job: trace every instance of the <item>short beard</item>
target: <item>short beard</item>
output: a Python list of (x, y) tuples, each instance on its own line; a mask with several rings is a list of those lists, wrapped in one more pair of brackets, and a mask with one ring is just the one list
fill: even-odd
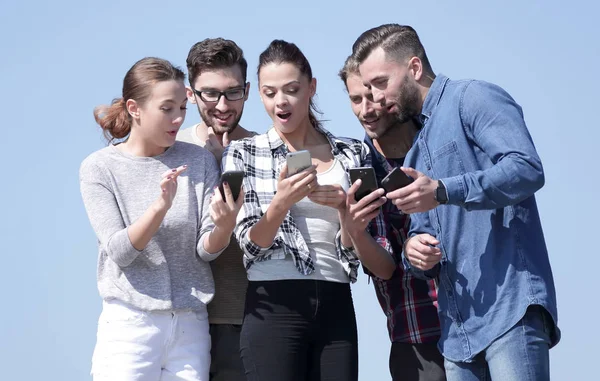
[(403, 124), (419, 116), (418, 106), (420, 101), (420, 95), (417, 87), (409, 82), (408, 75), (405, 75), (400, 89), (398, 101), (396, 103), (398, 110), (394, 115), (398, 123)]
[(222, 135), (226, 132), (230, 135), (238, 126), (242, 116), (242, 113), (239, 114), (230, 127), (225, 127), (218, 125), (214, 125), (212, 124), (209, 116), (203, 113), (199, 110), (200, 116), (203, 122), (207, 127), (211, 127), (217, 135)]

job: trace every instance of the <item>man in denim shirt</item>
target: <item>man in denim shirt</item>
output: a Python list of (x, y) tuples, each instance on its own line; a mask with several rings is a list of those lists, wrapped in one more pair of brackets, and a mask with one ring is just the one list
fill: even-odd
[(435, 76), (415, 30), (407, 25), (387, 24), (364, 32), (353, 45), (353, 56), (357, 59), (361, 76), (366, 86), (370, 88), (375, 102), (382, 103), (402, 122), (418, 116), (423, 126), (405, 160), (403, 171), (415, 179), (414, 183), (386, 195), (401, 211), (411, 214), (411, 227), (404, 251), (405, 266), (417, 276), (425, 278), (439, 277), (438, 300), (442, 335), (439, 346), (444, 356), (448, 381), (491, 380), (549, 380), (549, 349), (560, 339), (554, 283), (534, 194), (545, 183), (542, 165), (524, 121), (521, 107), (500, 87), (485, 82), (470, 80), (453, 81), (442, 75)]

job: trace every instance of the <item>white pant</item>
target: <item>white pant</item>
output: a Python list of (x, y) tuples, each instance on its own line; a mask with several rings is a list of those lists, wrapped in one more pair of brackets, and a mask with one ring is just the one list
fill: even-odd
[(104, 301), (98, 324), (97, 341), (92, 361), (92, 373), (94, 381), (167, 381), (171, 380), (208, 381), (210, 364), (210, 346), (209, 325), (206, 311), (200, 312), (145, 312), (134, 309), (118, 301)]

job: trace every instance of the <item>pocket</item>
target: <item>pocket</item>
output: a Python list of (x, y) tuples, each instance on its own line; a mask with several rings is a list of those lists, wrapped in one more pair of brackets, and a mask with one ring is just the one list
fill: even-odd
[(457, 143), (453, 140), (443, 145), (434, 151), (432, 155), (432, 160), (435, 173), (438, 177), (450, 177), (460, 175), (466, 173), (463, 162), (460, 156)]
[(151, 321), (148, 313), (128, 306), (118, 301), (104, 301), (103, 308), (99, 320), (99, 327), (104, 324), (108, 324), (115, 323), (127, 325), (140, 326), (149, 324)]

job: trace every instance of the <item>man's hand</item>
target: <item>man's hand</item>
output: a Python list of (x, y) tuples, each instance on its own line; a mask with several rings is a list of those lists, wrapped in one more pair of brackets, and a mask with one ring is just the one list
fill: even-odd
[(420, 234), (412, 237), (405, 242), (404, 254), (411, 264), (411, 265), (420, 270), (425, 271), (432, 269), (436, 264), (440, 262), (442, 256), (441, 251), (437, 246), (439, 242), (436, 238), (428, 234)]
[(412, 168), (408, 168), (402, 167), (401, 170), (407, 175), (413, 178), (415, 181), (409, 185), (386, 194), (386, 197), (391, 200), (396, 207), (404, 213), (409, 214), (429, 211), (440, 205), (435, 199), (435, 192), (438, 186), (438, 182), (432, 179), (420, 172)]
[(208, 127), (208, 139), (205, 143), (205, 148), (211, 152), (216, 158), (218, 163), (221, 164), (222, 156), (226, 147), (228, 146), (230, 142), (228, 136), (228, 132), (225, 132), (222, 137), (222, 144), (219, 140), (214, 131), (212, 127)]
[(355, 195), (362, 182), (359, 178), (349, 189), (346, 199), (346, 212), (344, 215), (344, 226), (352, 236), (366, 229), (370, 221), (376, 217), (380, 211), (380, 207), (385, 204), (386, 200), (384, 196), (384, 190), (380, 188), (363, 197), (360, 201), (356, 201)]

